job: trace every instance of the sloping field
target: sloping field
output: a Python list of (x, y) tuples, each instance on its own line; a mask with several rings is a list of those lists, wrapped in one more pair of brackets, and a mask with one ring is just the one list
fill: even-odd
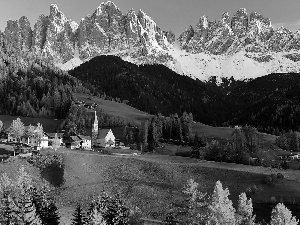
[[(193, 133), (197, 132), (199, 136), (204, 136), (208, 138), (217, 138), (225, 140), (231, 139), (232, 132), (234, 131), (234, 128), (226, 127), (214, 127), (210, 126), (200, 123), (194, 123), (192, 127), (193, 129)], [(262, 133), (264, 141), (274, 143), (277, 136), (268, 134)]]
[[(135, 126), (140, 126), (142, 121), (149, 119), (152, 116), (148, 114), (130, 106), (123, 103), (113, 102), (115, 101), (104, 100), (97, 97), (81, 94), (76, 94), (77, 99), (80, 101), (84, 101), (87, 103), (96, 103), (105, 113), (116, 116), (122, 117), (126, 119), (127, 118), (130, 123)], [(87, 99), (91, 97), (91, 100)]]
[(299, 201), (298, 197), (300, 196), (299, 181), (291, 180), (299, 178), (285, 175), (291, 179), (285, 179), (271, 186), (263, 183), (267, 173), (268, 174), (279, 172), (274, 170), (270, 171), (266, 168), (254, 167), (251, 172), (252, 167), (233, 164), (200, 162), (195, 159), (190, 159), (172, 156), (147, 155), (132, 157), (106, 156), (93, 153), (67, 151), (64, 152), (65, 164), (65, 183), (60, 189), (60, 193), (57, 198), (61, 207), (70, 210), (78, 201), (87, 204), (92, 197), (98, 195), (104, 190), (112, 193), (119, 192), (123, 198), (127, 200), (127, 204), (132, 207), (138, 209), (143, 217), (158, 219), (162, 219), (170, 206), (171, 202), (177, 202), (183, 198), (182, 191), (184, 185), (189, 178), (194, 178), (200, 185), (201, 192), (212, 192), (215, 182), (220, 179), (224, 186), (229, 188), (231, 194), (231, 198), (236, 205), (239, 194), (254, 186), (255, 184), (255, 193), (250, 194), (255, 203), (270, 202), (271, 197), (274, 196), (278, 199), (295, 199)]

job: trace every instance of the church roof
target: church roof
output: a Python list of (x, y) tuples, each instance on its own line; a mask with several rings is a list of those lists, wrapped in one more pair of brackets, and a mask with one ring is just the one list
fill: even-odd
[(98, 131), (98, 134), (97, 139), (103, 139), (107, 136), (108, 132), (112, 129), (102, 129)]

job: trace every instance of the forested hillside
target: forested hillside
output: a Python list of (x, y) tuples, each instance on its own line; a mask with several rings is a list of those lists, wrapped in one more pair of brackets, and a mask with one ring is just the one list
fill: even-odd
[(69, 110), (72, 100), (72, 96), (74, 92), (88, 92), (88, 90), (82, 87), (81, 82), (67, 73), (56, 68), (44, 58), (40, 58), (39, 56), (24, 51), (18, 50), (7, 44), (5, 40), (0, 35), (0, 114), (18, 115), (36, 117), (50, 117), (54, 116), (58, 118), (65, 118)]
[(291, 73), (287, 74), (272, 74), (255, 79), (249, 82), (245, 82), (244, 84), (233, 89), (229, 96), (235, 105), (232, 110), (234, 114), (232, 118), (229, 122), (232, 124), (249, 124), (269, 133), (277, 133), (282, 130), (299, 130), (300, 122), (300, 74), (296, 73)]
[(230, 104), (227, 100), (226, 95), (221, 94), (222, 90), (218, 88), (211, 88), (203, 82), (179, 75), (166, 67), (161, 65), (148, 65), (138, 66), (122, 60), (118, 57), (112, 56), (98, 56), (69, 72), (73, 76), (85, 82), (88, 87), (94, 86), (94, 92), (100, 92), (102, 94), (123, 100), (129, 100), (128, 104), (141, 110), (152, 114), (161, 113), (167, 116), (175, 113), (182, 114), (184, 111), (193, 113), (195, 121), (200, 121), (207, 124), (220, 124), (226, 117), (226, 113), (230, 108)]
[(298, 73), (282, 74), (271, 74), (248, 81), (235, 81), (233, 78), (229, 79), (223, 78), (223, 83), (218, 85), (216, 79), (212, 78), (208, 83), (192, 79), (188, 77), (179, 75), (166, 67), (161, 65), (144, 65), (138, 66), (122, 60), (118, 57), (112, 56), (98, 56), (69, 72), (73, 76), (83, 81), (87, 87), (92, 88), (93, 92), (128, 101), (130, 105), (144, 111), (152, 114), (161, 113), (166, 116), (176, 113), (181, 114), (185, 111), (193, 114), (195, 120), (210, 125), (224, 126), (233, 125), (244, 125), (246, 124), (257, 127), (261, 131), (278, 134), (283, 130), (298, 130), (300, 123), (300, 106), (299, 102), (300, 98), (300, 77)]

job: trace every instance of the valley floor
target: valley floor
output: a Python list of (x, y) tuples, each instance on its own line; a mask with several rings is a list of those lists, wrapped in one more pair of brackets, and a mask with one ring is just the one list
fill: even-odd
[[(281, 198), (285, 200), (294, 199), (298, 202), (300, 194), (299, 185), (300, 179), (300, 175), (298, 171), (286, 170), (281, 170), (272, 168), (258, 167), (230, 163), (209, 162), (196, 159), (154, 154), (120, 156), (112, 155), (103, 155), (97, 152), (79, 151), (64, 149), (58, 150), (64, 155), (65, 161), (65, 183), (60, 189), (58, 200), (61, 211), (62, 220), (67, 224), (71, 217), (76, 202), (80, 202), (84, 203), (93, 196), (100, 194), (103, 189), (112, 192), (119, 192), (127, 200), (127, 204), (137, 206), (143, 212), (143, 216), (149, 218), (160, 219), (168, 208), (170, 203), (178, 198), (182, 197), (182, 188), (188, 179), (193, 178), (200, 184), (201, 191), (206, 192), (211, 192), (216, 181), (220, 180), (224, 186), (229, 188), (233, 202), (236, 204), (238, 196), (241, 192), (245, 192), (254, 185), (257, 191), (250, 196), (255, 204), (262, 204), (270, 202), (271, 197), (275, 196), (278, 200)], [(264, 184), (265, 175), (282, 173), (285, 179), (273, 185), (268, 185)], [(268, 216), (262, 212), (259, 218)]]

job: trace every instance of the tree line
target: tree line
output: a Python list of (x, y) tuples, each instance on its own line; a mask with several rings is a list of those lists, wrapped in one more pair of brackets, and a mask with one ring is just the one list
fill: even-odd
[(140, 131), (135, 131), (126, 127), (125, 126), (124, 132), (124, 136), (127, 144), (139, 144), (145, 150), (153, 151), (158, 145), (158, 142), (163, 142), (167, 140), (171, 140), (175, 143), (182, 144), (188, 144), (192, 139), (192, 129), (193, 117), (192, 113), (188, 113), (184, 112), (180, 118), (177, 114), (173, 114), (168, 117), (163, 116), (160, 114), (154, 116), (149, 120), (143, 121), (139, 130)]
[[(194, 179), (190, 179), (184, 187), (182, 192), (185, 194), (186, 198), (183, 204), (174, 208), (170, 208), (169, 212), (164, 220), (164, 224), (169, 225), (185, 224), (192, 225), (209, 225), (214, 224), (229, 225), (257, 225), (262, 223), (256, 223), (256, 217), (253, 213), (252, 199), (247, 197), (246, 193), (240, 193), (238, 201), (237, 208), (234, 208), (233, 203), (229, 198), (230, 193), (227, 187), (225, 189), (220, 181), (216, 182), (212, 194), (204, 193), (198, 190), (199, 184)], [(299, 219), (298, 221), (294, 215), (293, 217), (290, 210), (282, 203), (278, 203), (271, 212), (270, 225), (295, 225), (299, 224)]]

